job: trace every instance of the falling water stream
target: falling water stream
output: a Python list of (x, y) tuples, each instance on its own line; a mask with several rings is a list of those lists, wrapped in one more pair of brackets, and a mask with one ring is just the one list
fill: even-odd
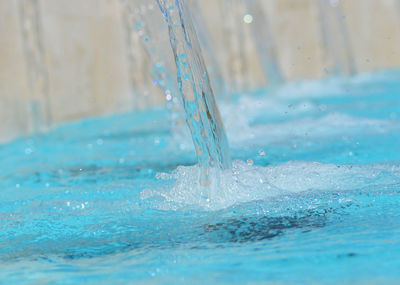
[(230, 167), (231, 163), (227, 138), (208, 74), (202, 55), (200, 45), (191, 19), (190, 12), (184, 0), (157, 0), (158, 3), (168, 25), (171, 46), (174, 54), (177, 70), (178, 83), (182, 97), (186, 114), (186, 120), (192, 135), (199, 163), (202, 169), (201, 180), (202, 184), (206, 185), (210, 184), (210, 172), (212, 168), (226, 169)]
[[(148, 74), (144, 74), (144, 76), (150, 76), (153, 80), (153, 84), (157, 86), (165, 97), (166, 105), (169, 112), (170, 123), (173, 129), (174, 135), (178, 138), (182, 138), (183, 135), (181, 126), (184, 120), (183, 110), (179, 96), (179, 92), (175, 81), (172, 76), (173, 72), (168, 61), (164, 51), (165, 49), (164, 45), (160, 42), (156, 43), (156, 35), (154, 35), (150, 29), (148, 21), (146, 21), (145, 17), (151, 17), (151, 14), (145, 14), (146, 10), (152, 10), (156, 8), (154, 4), (145, 5), (147, 1), (125, 0), (121, 0), (121, 4), (122, 4), (129, 17), (128, 29), (135, 32), (139, 37), (139, 43), (150, 62), (151, 70)], [(137, 96), (142, 100), (144, 96)], [(138, 47), (131, 47), (132, 50)], [(132, 67), (137, 69), (137, 66)]]
[(202, 5), (199, 5), (198, 1), (189, 1), (188, 4), (190, 4), (191, 11), (196, 11), (191, 13), (194, 24), (200, 43), (202, 47), (203, 55), (206, 60), (207, 64), (207, 69), (209, 73), (210, 78), (212, 82), (213, 89), (218, 96), (218, 98), (221, 98), (225, 100), (229, 100), (228, 96), (227, 87), (223, 75), (222, 68), (219, 61), (218, 57), (216, 53), (216, 47), (214, 41), (212, 40), (211, 33), (207, 24), (207, 21), (203, 13), (202, 9)]

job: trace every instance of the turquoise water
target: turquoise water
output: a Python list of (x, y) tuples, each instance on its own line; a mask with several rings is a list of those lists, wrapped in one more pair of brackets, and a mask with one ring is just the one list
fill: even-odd
[(23, 138), (0, 147), (0, 283), (57, 282), (125, 283), (129, 281), (194, 284), (207, 282), (236, 283), (278, 282), (287, 283), (396, 283), (400, 281), (400, 95), (400, 70), (358, 76), (353, 78), (293, 83), (276, 90), (261, 90), (238, 96), (233, 102), (219, 104), (231, 147), (234, 169), (220, 172), (220, 179), (207, 189), (198, 185), (199, 170), (189, 135), (172, 135), (166, 110), (153, 110), (84, 120), (60, 126), (46, 135)]

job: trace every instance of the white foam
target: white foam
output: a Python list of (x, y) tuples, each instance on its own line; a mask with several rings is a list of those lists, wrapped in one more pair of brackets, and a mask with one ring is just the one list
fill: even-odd
[[(381, 135), (399, 128), (398, 121), (373, 119), (356, 117), (338, 113), (332, 113), (325, 116), (316, 118), (312, 117), (308, 117), (291, 121), (287, 121), (274, 123), (268, 123), (260, 125), (250, 125), (245, 120), (244, 115), (237, 115), (235, 120), (226, 120), (226, 129), (229, 140), (232, 146), (240, 146), (250, 141), (252, 144), (260, 142), (265, 145), (266, 144), (281, 142), (287, 141), (294, 137), (308, 139), (333, 138), (333, 137), (342, 138), (343, 136), (366, 135)], [(240, 136), (236, 135), (240, 132)]]
[[(380, 135), (400, 130), (399, 120), (376, 119), (349, 115), (332, 111), (329, 106), (318, 104), (311, 100), (316, 96), (334, 96), (335, 92), (343, 94), (342, 86), (337, 87), (339, 79), (331, 79), (326, 82), (315, 81), (287, 84), (274, 94), (266, 94), (260, 97), (242, 95), (237, 102), (221, 102), (220, 107), (226, 131), (230, 145), (235, 148), (245, 147), (249, 145), (264, 145), (286, 142), (291, 142), (293, 138), (310, 140), (317, 139), (331, 139), (340, 140), (345, 137), (357, 135), (361, 136)], [(175, 138), (182, 149), (191, 149), (192, 142), (189, 134)], [(346, 79), (342, 84), (364, 79), (357, 77), (350, 79)], [(351, 93), (345, 96), (352, 96)], [(336, 88), (340, 88), (340, 92)]]
[[(355, 76), (349, 77), (331, 77), (318, 80), (307, 80), (291, 82), (287, 83), (276, 90), (274, 95), (283, 98), (289, 99), (300, 98), (307, 99), (317, 98), (341, 96), (345, 95), (347, 97), (349, 96), (360, 97), (369, 95), (370, 86), (364, 84), (371, 84), (377, 86), (382, 86), (388, 82), (396, 82), (398, 79), (400, 70), (395, 71), (369, 72), (361, 73)], [(349, 90), (360, 90), (360, 87), (365, 88), (364, 92), (349, 92)]]
[[(307, 95), (310, 91), (299, 91), (293, 86), (285, 85), (279, 94), (267, 94), (261, 97), (243, 96), (237, 102), (221, 104), (221, 111), (227, 134), (230, 144), (235, 147), (240, 147), (249, 143), (255, 144), (261, 143), (264, 145), (271, 143), (290, 141), (293, 137), (310, 139), (329, 138), (335, 137), (340, 139), (344, 136), (349, 136), (360, 135), (364, 136), (373, 135), (379, 135), (399, 129), (399, 120), (374, 119), (350, 115), (331, 111), (329, 106), (317, 104), (311, 101)], [(320, 86), (312, 86), (320, 92), (315, 91), (317, 95), (325, 89)], [(296, 93), (299, 100), (289, 100), (292, 97), (291, 93)], [(316, 84), (322, 84), (319, 82), (312, 82)]]
[(192, 207), (204, 210), (217, 210), (229, 207), (237, 204), (266, 199), (273, 197), (290, 193), (298, 193), (308, 191), (344, 191), (376, 186), (392, 185), (400, 182), (400, 167), (395, 165), (364, 165), (344, 166), (314, 162), (302, 162), (294, 161), (275, 166), (264, 167), (251, 165), (241, 161), (234, 161), (232, 169), (215, 173), (214, 184), (208, 187), (200, 186), (199, 181), (199, 166), (180, 167), (171, 174), (164, 173), (158, 174), (158, 179), (169, 180), (173, 183), (166, 183), (159, 189), (147, 189), (141, 192), (141, 199), (153, 201), (152, 206), (159, 209), (172, 210), (187, 207)]
[(227, 104), (221, 104), (221, 111), (225, 124), (230, 126), (245, 127), (247, 128), (252, 125), (260, 119), (266, 121), (279, 119), (282, 120), (288, 120), (304, 116), (318, 115), (325, 107), (317, 105), (312, 102), (306, 100), (293, 104), (283, 101), (278, 98), (265, 96), (262, 98), (258, 98), (247, 96), (242, 96), (238, 102)]

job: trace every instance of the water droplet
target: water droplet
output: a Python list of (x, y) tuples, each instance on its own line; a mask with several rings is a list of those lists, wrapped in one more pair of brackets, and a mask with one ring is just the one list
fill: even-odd
[(244, 14), (243, 21), (247, 24), (251, 24), (253, 21), (253, 16), (250, 14), (246, 14), (245, 16)]

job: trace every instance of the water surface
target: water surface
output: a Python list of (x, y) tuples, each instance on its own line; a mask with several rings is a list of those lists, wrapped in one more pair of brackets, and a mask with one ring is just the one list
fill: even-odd
[(45, 135), (22, 138), (0, 148), (0, 280), (7, 283), (38, 282), (59, 282), (124, 283), (131, 281), (174, 283), (234, 282), (333, 283), (397, 283), (400, 278), (400, 124), (399, 70), (358, 76), (353, 78), (293, 83), (276, 90), (260, 90), (243, 94), (232, 102), (220, 104), (233, 158), (233, 169), (221, 172), (221, 178), (206, 191), (198, 185), (199, 170), (190, 137), (176, 139), (172, 134), (166, 110), (152, 110), (83, 120), (63, 125)]

